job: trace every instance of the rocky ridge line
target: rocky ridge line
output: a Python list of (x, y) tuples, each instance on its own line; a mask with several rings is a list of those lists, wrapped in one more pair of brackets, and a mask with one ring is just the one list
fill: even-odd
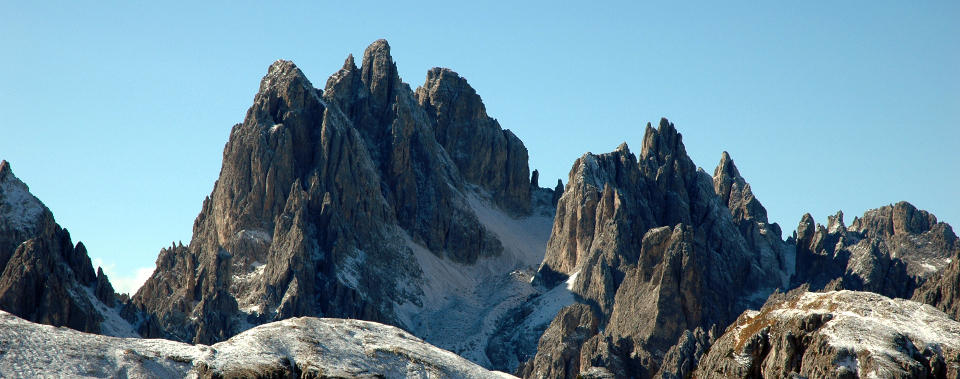
[(296, 378), (300, 379), (345, 378), (419, 378), (424, 377), (457, 379), (510, 378), (506, 373), (488, 371), (452, 353), (434, 347), (398, 328), (359, 320), (296, 318), (256, 327), (226, 341), (212, 345), (193, 345), (161, 339), (112, 338), (30, 323), (0, 310), (0, 335), (19, 337), (0, 340), (0, 372), (13, 377), (121, 377), (133, 379), (160, 378)]

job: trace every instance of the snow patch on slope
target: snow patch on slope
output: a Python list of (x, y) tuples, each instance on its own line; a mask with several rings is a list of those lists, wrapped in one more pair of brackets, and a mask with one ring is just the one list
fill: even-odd
[(101, 334), (108, 336), (118, 337), (141, 338), (140, 334), (136, 332), (134, 327), (126, 320), (120, 316), (120, 311), (123, 306), (118, 300), (113, 308), (108, 307), (97, 298), (92, 287), (83, 287), (86, 296), (95, 309), (102, 315), (104, 319), (101, 323)]
[[(556, 286), (539, 297), (532, 302), (533, 308), (533, 312), (525, 318), (524, 322), (520, 327), (531, 329), (541, 325), (549, 324), (556, 316), (562, 308), (569, 306), (575, 303), (575, 298), (571, 291), (573, 280), (567, 279), (568, 286)], [(573, 279), (576, 273), (570, 278)]]
[(417, 335), (434, 345), (454, 352), (484, 367), (490, 367), (491, 363), (485, 352), (489, 340), (496, 331), (500, 320), (512, 310), (541, 293), (528, 280), (535, 268), (542, 262), (552, 227), (553, 218), (535, 212), (534, 216), (516, 219), (505, 214), (485, 199), (471, 193), (467, 200), (485, 228), (497, 235), (505, 250), (500, 256), (480, 259), (474, 265), (466, 265), (440, 258), (415, 242), (404, 232), (400, 232), (422, 268), (424, 280), (422, 306), (407, 302), (397, 306), (397, 313), (402, 322)]

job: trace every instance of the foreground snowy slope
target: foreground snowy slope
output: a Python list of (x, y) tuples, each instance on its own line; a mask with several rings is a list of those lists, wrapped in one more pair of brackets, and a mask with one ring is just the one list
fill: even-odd
[(69, 329), (31, 323), (6, 312), (0, 312), (0, 376), (18, 378), (55, 377), (199, 378), (230, 377), (441, 378), (510, 378), (507, 374), (488, 371), (452, 353), (432, 346), (398, 328), (365, 321), (337, 319), (295, 318), (259, 326), (213, 346), (187, 344), (159, 339), (116, 338), (79, 332)]

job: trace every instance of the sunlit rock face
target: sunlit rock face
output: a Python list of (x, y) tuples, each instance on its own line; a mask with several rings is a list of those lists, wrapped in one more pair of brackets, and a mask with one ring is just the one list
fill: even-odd
[[(558, 204), (557, 215), (546, 256), (535, 280), (549, 288), (567, 280), (580, 308), (564, 309), (544, 333), (536, 356), (518, 369), (517, 374), (527, 378), (574, 378), (579, 375), (645, 378), (684, 378), (694, 371), (703, 355), (742, 311), (759, 309), (769, 295), (800, 287), (806, 290), (857, 290), (927, 302), (955, 315), (956, 276), (948, 273), (957, 254), (957, 239), (949, 225), (937, 222), (936, 217), (905, 202), (869, 211), (846, 227), (842, 212), (830, 218), (827, 226), (818, 225), (806, 214), (795, 233), (784, 242), (780, 226), (768, 220), (766, 211), (726, 151), (711, 176), (696, 168), (685, 152), (680, 133), (665, 119), (656, 130), (648, 125), (639, 157), (632, 154), (625, 144), (609, 154), (586, 154), (574, 163), (567, 186)], [(571, 327), (596, 323), (597, 327)]]

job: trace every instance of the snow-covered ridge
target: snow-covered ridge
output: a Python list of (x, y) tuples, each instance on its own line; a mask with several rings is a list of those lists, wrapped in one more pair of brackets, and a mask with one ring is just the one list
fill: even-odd
[[(939, 352), (948, 358), (960, 351), (960, 322), (951, 319), (945, 314), (929, 305), (902, 299), (892, 299), (871, 292), (837, 291), (825, 293), (807, 293), (795, 300), (782, 303), (780, 307), (769, 312), (768, 318), (784, 320), (797, 318), (816, 313), (827, 314), (833, 316), (816, 332), (825, 338), (829, 345), (838, 351), (846, 351), (855, 353), (844, 360), (834, 362), (838, 369), (845, 365), (850, 371), (859, 372), (861, 377), (893, 377), (901, 371), (900, 363), (912, 361), (919, 350)], [(862, 368), (863, 362), (868, 360), (874, 362)]]
[(452, 353), (430, 345), (398, 328), (365, 321), (337, 319), (297, 318), (259, 326), (213, 346), (187, 344), (159, 339), (118, 338), (84, 333), (69, 329), (31, 323), (0, 310), (0, 372), (6, 377), (20, 378), (53, 377), (193, 378), (255, 372), (265, 375), (291, 373), (312, 373), (319, 377), (353, 377), (381, 375), (385, 378), (511, 378), (508, 374), (488, 371)]
[(884, 354), (892, 356), (903, 354), (885, 343), (885, 339), (898, 334), (908, 337), (915, 345), (920, 346), (931, 344), (954, 350), (960, 349), (960, 322), (952, 320), (943, 313), (929, 305), (902, 299), (893, 299), (870, 292), (837, 291), (825, 293), (807, 293), (800, 297), (792, 309), (773, 310), (770, 314), (780, 317), (787, 317), (802, 312), (828, 312), (833, 314), (833, 319), (825, 324), (821, 332), (828, 336), (831, 345), (838, 348), (845, 348), (858, 351), (866, 350), (874, 354)]

